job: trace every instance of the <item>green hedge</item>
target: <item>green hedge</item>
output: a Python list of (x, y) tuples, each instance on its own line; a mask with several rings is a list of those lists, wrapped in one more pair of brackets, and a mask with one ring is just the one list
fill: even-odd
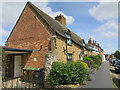
[(100, 65), (102, 64), (102, 57), (99, 55), (95, 55), (97, 56), (90, 56), (90, 58), (94, 60), (95, 64)]
[(85, 63), (87, 63), (90, 68), (98, 69), (102, 63), (102, 57), (99, 55), (95, 55), (97, 56), (85, 56), (83, 59)]
[(81, 84), (85, 81), (87, 80), (88, 76), (88, 67), (86, 63), (82, 62), (71, 62), (65, 63), (59, 62), (55, 62), (52, 64), (52, 68), (49, 75), (48, 80), (49, 78), (49, 83), (53, 85), (61, 85), (76, 84)]
[(88, 64), (89, 67), (93, 67), (93, 66), (95, 62), (92, 60), (94, 59), (92, 59), (88, 56), (84, 56), (86, 57), (83, 57), (84, 62)]

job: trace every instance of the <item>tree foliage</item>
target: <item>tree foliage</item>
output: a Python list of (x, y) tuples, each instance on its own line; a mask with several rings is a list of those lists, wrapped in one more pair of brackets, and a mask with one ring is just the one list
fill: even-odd
[(118, 59), (120, 59), (120, 51), (116, 51), (114, 54), (114, 56)]

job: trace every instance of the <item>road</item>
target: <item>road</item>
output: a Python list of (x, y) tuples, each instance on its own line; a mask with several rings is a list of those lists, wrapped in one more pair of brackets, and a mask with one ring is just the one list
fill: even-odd
[(91, 76), (92, 77), (92, 81), (89, 81), (87, 85), (82, 86), (82, 88), (112, 88), (112, 78), (110, 74), (110, 66), (108, 61), (104, 61), (101, 66), (101, 67), (98, 71), (94, 72), (96, 73)]

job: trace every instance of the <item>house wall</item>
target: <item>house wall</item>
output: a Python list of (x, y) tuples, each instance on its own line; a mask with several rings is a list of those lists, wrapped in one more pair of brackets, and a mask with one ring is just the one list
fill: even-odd
[(57, 36), (56, 39), (55, 50), (56, 56), (58, 61), (66, 62), (66, 57), (67, 59), (66, 54), (67, 56), (66, 51), (63, 50), (66, 50), (66, 40), (63, 38), (59, 36)]
[[(63, 37), (57, 36), (56, 39), (56, 47), (55, 45), (56, 49), (55, 50), (57, 59), (59, 60), (57, 61), (67, 62), (67, 53), (69, 53), (74, 54), (72, 56), (72, 60), (75, 61), (79, 60), (79, 58), (80, 50), (83, 49), (74, 43), (73, 42), (71, 46), (68, 45), (67, 47), (66, 40), (66, 39), (61, 38)], [(67, 51), (66, 52), (66, 50), (67, 50)]]
[(74, 43), (73, 42), (71, 46), (68, 46), (67, 50), (69, 51), (67, 52), (73, 54), (73, 61), (75, 61), (79, 60), (79, 55), (82, 49), (83, 48), (79, 48), (81, 47), (79, 46)]
[[(49, 29), (42, 19), (40, 20), (37, 18), (29, 6), (27, 6), (23, 12), (14, 28), (14, 29), (7, 41), (6, 47), (16, 48), (27, 49), (33, 49), (34, 51), (30, 54), (29, 55), (23, 54), (23, 67), (29, 67), (40, 68), (44, 68), (44, 57), (46, 53), (47, 53), (50, 48), (50, 41), (51, 35), (49, 31), (48, 33), (48, 29), (50, 31)], [(34, 61), (34, 58), (38, 59), (36, 60), (38, 61)]]
[(91, 51), (90, 50), (86, 50), (86, 54), (87, 56), (91, 55)]

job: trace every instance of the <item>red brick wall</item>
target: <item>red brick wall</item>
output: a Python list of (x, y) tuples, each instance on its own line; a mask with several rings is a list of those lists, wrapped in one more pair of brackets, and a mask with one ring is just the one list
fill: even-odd
[[(48, 26), (46, 26), (47, 24), (45, 25), (44, 21), (41, 20), (41, 21), (37, 18), (29, 7), (26, 7), (26, 8), (21, 16), (21, 17), (15, 27), (7, 42), (9, 42), (5, 45), (8, 47), (14, 48), (29, 49), (34, 49), (34, 51), (30, 54), (29, 55), (25, 54), (23, 56), (23, 67), (29, 67), (40, 68), (44, 68), (44, 57), (47, 52), (48, 52), (48, 47), (50, 50), (50, 41), (51, 35), (48, 30)], [(34, 58), (37, 58), (37, 61), (34, 61)], [(41, 47), (41, 51), (40, 49)]]

